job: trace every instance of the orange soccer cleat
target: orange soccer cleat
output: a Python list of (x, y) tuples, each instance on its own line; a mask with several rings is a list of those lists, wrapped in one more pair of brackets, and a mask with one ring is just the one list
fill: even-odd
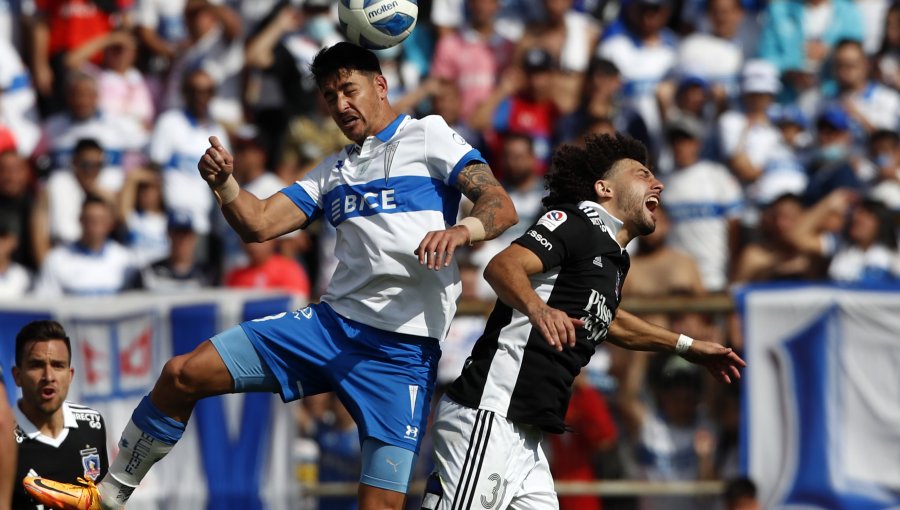
[(25, 489), (33, 499), (49, 507), (61, 510), (101, 510), (99, 491), (93, 481), (77, 478), (82, 484), (71, 484), (58, 482), (43, 478), (35, 477), (27, 477), (22, 481)]

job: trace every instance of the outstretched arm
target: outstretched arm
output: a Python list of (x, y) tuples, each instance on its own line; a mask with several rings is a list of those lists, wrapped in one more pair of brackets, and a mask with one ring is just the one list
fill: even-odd
[[(619, 308), (615, 319), (609, 327), (607, 340), (616, 345), (630, 350), (675, 352), (681, 335), (643, 320)], [(717, 380), (727, 383), (740, 378), (739, 369), (745, 367), (746, 363), (731, 349), (713, 342), (694, 340), (683, 354), (684, 359), (705, 367)]]
[(519, 221), (513, 204), (507, 193), (493, 175), (488, 165), (480, 162), (473, 162), (468, 165), (458, 174), (457, 186), (464, 195), (472, 201), (474, 205), (469, 217), (465, 218), (459, 223), (445, 230), (428, 232), (415, 252), (421, 264), (427, 264), (427, 268), (438, 270), (449, 265), (455, 249), (464, 244), (494, 238)]
[(262, 242), (279, 236), (305, 226), (308, 219), (305, 213), (301, 210), (283, 193), (277, 193), (264, 200), (260, 200), (250, 193), (241, 189), (232, 175), (233, 171), (233, 158), (217, 138), (213, 135), (210, 139), (210, 146), (198, 164), (200, 174), (214, 192), (227, 221), (245, 242)]

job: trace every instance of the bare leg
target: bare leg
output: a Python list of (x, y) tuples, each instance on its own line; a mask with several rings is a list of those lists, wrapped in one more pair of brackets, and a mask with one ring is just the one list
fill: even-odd
[(189, 353), (172, 358), (165, 365), (150, 396), (153, 404), (166, 415), (182, 423), (187, 423), (197, 401), (203, 398), (233, 392), (234, 383), (226, 366), (218, 352), (208, 339)]
[(360, 484), (358, 490), (359, 510), (402, 510), (405, 500), (406, 494), (398, 492), (380, 488), (365, 484)]

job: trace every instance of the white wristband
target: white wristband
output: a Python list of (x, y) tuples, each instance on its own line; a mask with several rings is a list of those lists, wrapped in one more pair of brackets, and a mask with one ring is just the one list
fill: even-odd
[(683, 334), (680, 334), (678, 338), (675, 348), (675, 353), (681, 356), (687, 353), (692, 344), (694, 340), (690, 337)]
[(460, 220), (455, 226), (463, 226), (469, 233), (469, 244), (471, 245), (476, 242), (483, 240), (486, 236), (485, 228), (482, 222), (478, 217), (469, 216)]

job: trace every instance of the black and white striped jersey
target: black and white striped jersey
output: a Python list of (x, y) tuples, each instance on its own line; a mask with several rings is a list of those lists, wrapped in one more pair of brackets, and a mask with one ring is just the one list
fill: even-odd
[(585, 321), (585, 326), (577, 329), (577, 344), (557, 353), (524, 314), (498, 300), (495, 307), (460, 376), (448, 389), (449, 397), (465, 406), (493, 411), (517, 423), (535, 425), (546, 431), (561, 433), (566, 429), (564, 421), (574, 379), (593, 354), (597, 345), (604, 340), (619, 303), (622, 284), (629, 267), (629, 256), (614, 238), (622, 223), (593, 201), (561, 206), (546, 213), (515, 242), (535, 253), (542, 260), (544, 272), (532, 275), (530, 281), (537, 294), (550, 306)]

